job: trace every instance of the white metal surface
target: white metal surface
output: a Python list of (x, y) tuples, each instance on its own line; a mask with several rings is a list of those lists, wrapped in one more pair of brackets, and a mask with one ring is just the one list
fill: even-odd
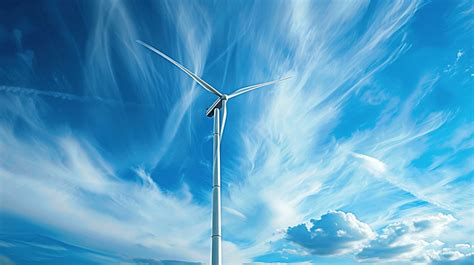
[(183, 66), (168, 56), (152, 46), (147, 44), (140, 40), (137, 40), (137, 42), (147, 48), (161, 56), (176, 66), (187, 74), (199, 84), (204, 88), (210, 92), (222, 98), (223, 94), (221, 93), (199, 77)]
[(267, 86), (283, 81), (292, 78), (290, 77), (287, 77), (276, 80), (262, 83), (261, 83), (245, 87), (239, 89), (233, 92), (229, 95), (228, 96), (229, 99), (245, 93), (249, 92), (258, 88), (259, 88)]
[(223, 111), (222, 120), (220, 132), (220, 138), (222, 138), (223, 132), (225, 127), (227, 116), (227, 99), (223, 99), (222, 102), (222, 109)]
[(211, 265), (222, 265), (221, 232), (221, 193), (220, 168), (220, 130), (221, 132), (219, 109), (215, 107), (214, 112), (214, 141), (213, 145), (214, 149), (213, 152), (214, 156), (213, 161), (213, 176), (212, 199), (212, 228), (211, 254)]

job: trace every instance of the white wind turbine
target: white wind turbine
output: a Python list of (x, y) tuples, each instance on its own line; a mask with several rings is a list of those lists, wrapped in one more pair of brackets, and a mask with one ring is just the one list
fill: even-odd
[[(206, 116), (210, 117), (214, 116), (214, 128), (213, 161), (213, 183), (212, 206), (212, 220), (211, 265), (222, 265), (221, 234), (221, 204), (220, 181), (220, 144), (226, 120), (227, 113), (226, 106), (228, 100), (240, 95), (262, 87), (271, 85), (281, 81), (289, 79), (290, 77), (283, 78), (276, 80), (253, 85), (238, 89), (228, 95), (222, 93), (213, 87), (186, 68), (162, 52), (140, 40), (137, 40), (137, 42), (157, 54), (161, 56), (176, 66), (188, 75), (205, 89), (218, 97), (206, 111)], [(222, 122), (220, 122), (220, 111), (221, 107), (223, 109), (222, 118)]]

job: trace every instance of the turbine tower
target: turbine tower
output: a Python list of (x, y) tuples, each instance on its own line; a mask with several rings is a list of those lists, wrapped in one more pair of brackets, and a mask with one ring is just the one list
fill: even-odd
[[(227, 111), (226, 107), (227, 101), (235, 97), (259, 88), (271, 85), (281, 81), (289, 79), (290, 77), (282, 78), (277, 80), (266, 82), (244, 87), (236, 90), (229, 95), (222, 93), (210, 85), (199, 77), (183, 66), (165, 54), (152, 46), (138, 39), (137, 42), (162, 57), (176, 66), (188, 75), (201, 86), (206, 90), (217, 96), (217, 98), (207, 110), (205, 116), (214, 117), (213, 150), (213, 175), (212, 198), (212, 219), (211, 252), (211, 265), (222, 265), (221, 230), (221, 190), (220, 167), (220, 144), (226, 121), (227, 115)], [(224, 110), (220, 118), (220, 109)]]

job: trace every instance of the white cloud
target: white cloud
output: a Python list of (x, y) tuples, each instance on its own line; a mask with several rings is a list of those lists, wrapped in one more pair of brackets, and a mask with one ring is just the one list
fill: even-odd
[(370, 226), (360, 221), (351, 213), (346, 213), (339, 211), (331, 211), (326, 214), (322, 215), (319, 220), (311, 219), (308, 224), (302, 224), (288, 228), (286, 236), (287, 239), (303, 247), (313, 254), (318, 255), (336, 255), (354, 252), (358, 252), (369, 240), (376, 237)]
[(469, 249), (474, 247), (469, 244), (463, 243), (459, 243), (461, 244), (456, 244), (455, 247), (461, 249)]
[(223, 210), (232, 215), (240, 218), (244, 220), (246, 219), (246, 216), (244, 214), (237, 210), (232, 208), (226, 207), (225, 206), (221, 208), (223, 209)]
[(379, 105), (385, 102), (390, 98), (386, 91), (385, 91), (381, 89), (371, 88), (372, 89), (365, 90), (362, 95), (361, 98), (362, 101), (370, 105)]
[[(79, 244), (106, 251), (115, 251), (132, 256), (153, 256), (163, 259), (172, 259), (206, 261), (209, 224), (209, 210), (192, 202), (186, 193), (165, 193), (155, 184), (148, 173), (140, 168), (136, 169), (135, 179), (126, 180), (117, 176), (113, 167), (109, 165), (89, 141), (66, 132), (56, 132), (44, 124), (40, 118), (40, 102), (36, 99), (19, 100), (13, 97), (8, 99), (8, 104), (2, 100), (2, 115), (7, 115), (11, 119), (2, 119), (0, 125), (0, 153), (9, 153), (0, 162), (1, 202), (0, 211), (22, 217), (37, 224), (60, 231)], [(22, 122), (25, 130), (29, 132), (27, 137), (16, 134), (14, 129), (17, 122)]]
[(474, 264), (474, 252), (473, 252), (469, 254), (465, 255), (457, 251), (450, 249), (444, 249), (435, 253), (434, 254), (431, 260), (430, 265), (470, 265)]
[[(441, 233), (445, 231), (447, 227), (451, 222), (455, 221), (454, 217), (450, 215), (439, 214), (433, 216), (419, 217), (412, 220), (394, 223), (387, 226), (382, 231), (374, 240), (370, 241), (368, 246), (358, 253), (357, 257), (359, 261), (368, 262), (375, 262), (396, 261), (403, 262), (417, 261), (429, 259), (429, 248), (442, 246), (440, 240), (434, 240)], [(430, 244), (428, 240), (433, 240)]]
[(0, 263), (3, 265), (15, 265), (16, 263), (11, 260), (11, 259), (6, 256), (0, 255)]
[[(466, 53), (462, 50), (458, 50), (456, 53), (456, 55), (454, 61), (450, 64), (447, 65), (443, 71), (445, 73), (447, 73), (453, 76), (459, 72), (463, 70), (459, 69), (462, 64), (460, 61), (464, 55)], [(467, 68), (466, 71), (469, 71), (469, 68)]]
[(387, 170), (387, 165), (383, 162), (373, 157), (367, 155), (355, 153), (352, 153), (353, 156), (361, 160), (365, 168), (371, 172), (375, 174), (382, 174), (386, 172)]
[(311, 219), (308, 224), (301, 224), (288, 228), (285, 239), (294, 244), (294, 247), (285, 244), (283, 240), (275, 242), (273, 251), (289, 253), (296, 256), (310, 258), (315, 256), (353, 254), (358, 262), (365, 263), (376, 263), (393, 262), (427, 264), (468, 264), (472, 259), (473, 252), (469, 244), (456, 244), (453, 248), (445, 247), (445, 243), (437, 239), (442, 234), (448, 232), (448, 226), (454, 222), (455, 218), (450, 215), (441, 214), (418, 217), (408, 220), (387, 225), (380, 233), (374, 232), (369, 225), (360, 221), (352, 214), (339, 211), (332, 211), (324, 215), (318, 220)]
[(464, 51), (462, 50), (458, 50), (457, 54), (456, 55), (456, 62), (458, 62), (464, 54)]

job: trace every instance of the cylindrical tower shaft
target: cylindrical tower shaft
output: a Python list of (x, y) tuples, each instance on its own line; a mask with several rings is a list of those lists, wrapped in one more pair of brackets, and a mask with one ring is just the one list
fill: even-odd
[(221, 235), (221, 190), (220, 183), (221, 185), (220, 172), (220, 118), (219, 109), (215, 107), (214, 112), (214, 133), (213, 137), (214, 141), (213, 148), (213, 176), (212, 199), (212, 230), (211, 255), (211, 265), (222, 265)]

